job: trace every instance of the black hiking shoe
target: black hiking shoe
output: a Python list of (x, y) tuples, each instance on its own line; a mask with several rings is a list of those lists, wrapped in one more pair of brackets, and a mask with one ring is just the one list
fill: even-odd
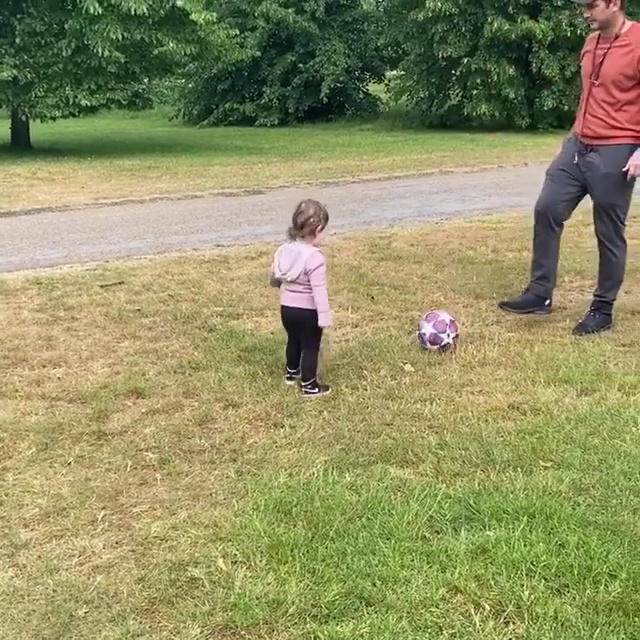
[(552, 299), (548, 298), (531, 293), (527, 288), (519, 297), (513, 299), (500, 301), (498, 305), (500, 309), (510, 313), (519, 314), (547, 315), (551, 313), (552, 305)]
[(581, 321), (576, 325), (572, 331), (573, 335), (582, 336), (603, 332), (611, 329), (613, 325), (612, 311), (600, 309), (592, 306), (586, 313)]
[(316, 381), (318, 380), (313, 380), (306, 383), (301, 383), (301, 393), (303, 397), (316, 397), (326, 395), (330, 393), (331, 389), (328, 385), (321, 384)]

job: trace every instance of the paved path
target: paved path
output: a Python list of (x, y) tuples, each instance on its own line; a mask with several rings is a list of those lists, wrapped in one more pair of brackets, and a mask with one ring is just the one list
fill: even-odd
[(303, 197), (315, 197), (326, 203), (331, 215), (332, 231), (345, 231), (358, 228), (380, 228), (442, 218), (494, 211), (530, 210), (541, 185), (545, 167), (537, 165), (415, 178), (308, 188), (289, 188), (258, 195), (226, 196), (58, 211), (0, 218), (0, 272), (7, 272), (143, 256), (169, 252), (206, 249), (218, 245), (242, 244), (263, 240), (272, 241), (282, 238), (295, 203)]

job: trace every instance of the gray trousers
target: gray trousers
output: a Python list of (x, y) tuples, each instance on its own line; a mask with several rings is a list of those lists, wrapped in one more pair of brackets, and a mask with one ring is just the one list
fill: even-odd
[(631, 201), (635, 179), (628, 180), (623, 168), (633, 153), (639, 146), (626, 144), (591, 146), (580, 142), (576, 137), (572, 136), (565, 141), (560, 152), (547, 169), (543, 186), (534, 208), (534, 227), (533, 252), (529, 290), (535, 294), (550, 298), (556, 285), (561, 236), (564, 226), (585, 196), (589, 195), (593, 203), (593, 218), (599, 256), (598, 280), (593, 295), (594, 306), (605, 309), (612, 309), (625, 275), (627, 248), (625, 233), (627, 217)]

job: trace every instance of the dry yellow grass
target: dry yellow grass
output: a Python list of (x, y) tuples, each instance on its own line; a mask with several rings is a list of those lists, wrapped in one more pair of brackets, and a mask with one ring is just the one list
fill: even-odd
[[(566, 231), (556, 313), (545, 319), (511, 318), (496, 310), (496, 298), (521, 287), (529, 263), (530, 229), (519, 216), (333, 237), (327, 247), (336, 323), (322, 367), (336, 394), (307, 404), (281, 381), (283, 339), (275, 295), (264, 278), (273, 247), (261, 246), (0, 280), (0, 469), (0, 637), (12, 640), (67, 638), (487, 638), (638, 638), (638, 462), (640, 296), (637, 225), (631, 221), (629, 270), (614, 333), (594, 339), (576, 340), (569, 331), (588, 303), (596, 262), (588, 214), (581, 212)], [(414, 335), (418, 314), (435, 306), (448, 308), (463, 324), (460, 349), (444, 357), (420, 352)]]

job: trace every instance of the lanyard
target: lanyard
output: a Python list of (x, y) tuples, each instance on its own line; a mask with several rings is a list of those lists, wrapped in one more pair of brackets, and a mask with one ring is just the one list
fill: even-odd
[(605, 50), (596, 65), (596, 57), (601, 38), (601, 33), (598, 33), (592, 56), (592, 66), (589, 78), (589, 83), (586, 92), (582, 112), (582, 133), (584, 130), (587, 108), (593, 87), (599, 86), (599, 77), (605, 59), (613, 45), (620, 36), (627, 22), (625, 18), (620, 26), (618, 30), (608, 44)]

